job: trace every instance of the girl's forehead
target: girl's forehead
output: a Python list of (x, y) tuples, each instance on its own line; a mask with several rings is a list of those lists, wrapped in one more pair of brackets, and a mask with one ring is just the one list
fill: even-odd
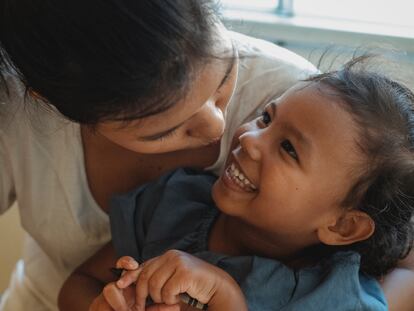
[(286, 91), (280, 96), (275, 98), (268, 102), (273, 102), (277, 104), (289, 104), (291, 105), (298, 102), (301, 102), (310, 106), (318, 106), (318, 104), (328, 104), (336, 109), (339, 109), (344, 112), (349, 112), (345, 109), (344, 105), (343, 100), (339, 97), (337, 92), (330, 87), (322, 84), (310, 81), (300, 81)]
[[(341, 152), (346, 152), (346, 149), (356, 149), (356, 142), (360, 140), (360, 133), (359, 128), (352, 115), (345, 108), (340, 98), (336, 96), (329, 96), (323, 91), (321, 92), (319, 84), (301, 82), (287, 91), (285, 94), (269, 104), (269, 107), (274, 106), (274, 114), (275, 122), (279, 123), (280, 128), (294, 128), (296, 133), (301, 133), (301, 136), (306, 137), (312, 142), (312, 145), (320, 149), (333, 147), (336, 149), (326, 150), (333, 155), (337, 150)], [(333, 92), (328, 90), (327, 92)]]
[(268, 100), (268, 103), (274, 103), (279, 104), (285, 100), (287, 98), (292, 96), (307, 89), (307, 88), (311, 88), (313, 85), (313, 83), (305, 81), (299, 81), (285, 91), (283, 94), (276, 96), (273, 97)]

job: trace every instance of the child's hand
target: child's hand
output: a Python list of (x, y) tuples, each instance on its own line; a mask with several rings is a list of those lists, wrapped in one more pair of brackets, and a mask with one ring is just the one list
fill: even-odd
[[(209, 304), (209, 310), (248, 310), (245, 306), (244, 298), (236, 282), (224, 271), (187, 253), (175, 250), (171, 250), (160, 256), (149, 260), (134, 270), (125, 271), (121, 277), (116, 283), (117, 287), (121, 289), (127, 288), (136, 281), (136, 291), (135, 304), (136, 310), (141, 311), (145, 310), (145, 305), (146, 299), (149, 295), (156, 304), (162, 304), (171, 306), (178, 305), (180, 299), (179, 294), (186, 293), (200, 302)], [(132, 258), (122, 257), (117, 264), (117, 268), (123, 268), (127, 265), (131, 264)]]
[(97, 297), (93, 301), (89, 308), (89, 311), (129, 311), (135, 303), (135, 288), (131, 287), (123, 289), (119, 289), (113, 281), (105, 286), (101, 294)]
[[(111, 282), (105, 286), (101, 294), (94, 300), (89, 309), (89, 311), (129, 311), (134, 306), (135, 302), (135, 287), (125, 287), (121, 289), (117, 286), (115, 282)], [(116, 264), (117, 268), (125, 270), (125, 271), (132, 270), (132, 271), (137, 269), (139, 265), (132, 257), (125, 257), (119, 258)]]

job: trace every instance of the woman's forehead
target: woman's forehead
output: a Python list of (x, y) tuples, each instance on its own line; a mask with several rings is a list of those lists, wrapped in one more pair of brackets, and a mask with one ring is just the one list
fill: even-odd
[(110, 121), (103, 124), (107, 129), (120, 130), (139, 132), (139, 136), (153, 136), (163, 132), (166, 132), (183, 124), (201, 109), (204, 104), (213, 97), (223, 80), (223, 78), (226, 74), (228, 66), (223, 66), (223, 62), (231, 66), (234, 66), (233, 60), (229, 58), (225, 59), (218, 58), (205, 65), (191, 85), (187, 95), (176, 103), (172, 105), (166, 110), (151, 116), (134, 120), (127, 123), (120, 121)]

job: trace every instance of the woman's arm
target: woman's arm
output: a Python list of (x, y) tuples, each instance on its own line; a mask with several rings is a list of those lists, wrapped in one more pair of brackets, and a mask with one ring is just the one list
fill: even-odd
[(414, 310), (414, 299), (413, 301), (414, 293), (414, 250), (411, 250), (408, 256), (404, 260), (400, 261), (399, 265), (393, 270), (388, 274), (384, 278), (381, 283), (383, 289), (389, 306), (389, 311), (410, 311)]
[[(80, 311), (88, 311), (93, 301), (101, 294), (103, 289), (106, 284), (116, 280), (115, 276), (111, 272), (110, 268), (115, 266), (116, 258), (111, 242), (109, 243), (74, 271), (65, 282), (59, 294), (58, 301), (58, 306), (61, 311), (71, 311), (75, 310)], [(102, 301), (102, 305), (104, 305), (105, 301)], [(103, 306), (101, 309), (106, 310)]]

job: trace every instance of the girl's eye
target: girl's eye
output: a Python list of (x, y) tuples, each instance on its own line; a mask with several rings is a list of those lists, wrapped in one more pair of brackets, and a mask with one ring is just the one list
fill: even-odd
[(269, 113), (267, 111), (263, 111), (262, 114), (261, 118), (261, 122), (265, 125), (267, 125), (271, 122), (271, 118)]
[(295, 149), (291, 143), (290, 141), (285, 139), (281, 142), (281, 146), (293, 159), (298, 160), (299, 160), (297, 153)]

